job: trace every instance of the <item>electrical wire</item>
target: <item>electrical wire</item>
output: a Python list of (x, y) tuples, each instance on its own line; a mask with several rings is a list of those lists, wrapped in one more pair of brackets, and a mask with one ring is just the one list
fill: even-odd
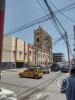
[[(53, 42), (54, 40), (53, 45), (55, 45), (62, 40), (62, 37), (58, 37), (57, 39), (53, 40)], [(7, 48), (12, 47), (16, 47), (14, 46), (10, 46), (10, 45), (6, 43), (6, 46), (2, 46), (5, 47), (9, 47)], [(69, 34), (68, 37), (69, 38), (71, 39), (72, 34)], [(20, 46), (16, 46), (19, 47), (23, 47), (25, 45), (18, 45)], [(73, 37), (72, 41), (74, 39)], [(25, 43), (27, 44), (26, 41)]]
[[(23, 30), (37, 24), (40, 23), (45, 22), (43, 21), (48, 20), (48, 18), (44, 19), (46, 16), (44, 17), (42, 17), (33, 21), (22, 26), (17, 29), (13, 30), (15, 31), (9, 32), (3, 36), (7, 36), (19, 31)], [(46, 12), (42, 6), (41, 6), (45, 13), (46, 13)], [(39, 0), (38, 3), (40, 4)], [(41, 21), (40, 22), (40, 20), (41, 20)]]
[[(71, 51), (71, 47), (68, 40), (65, 41), (68, 42), (70, 53)], [(57, 7), (53, 4), (51, 0), (49, 0), (52, 5), (58, 10)], [(63, 13), (59, 12), (60, 13), (63, 15), (65, 15)], [(66, 32), (65, 29), (64, 32)], [(69, 19), (67, 16), (66, 17)], [(71, 19), (70, 18), (70, 20), (71, 20)], [(63, 27), (63, 29), (64, 29), (64, 28)], [(66, 35), (65, 34), (65, 36), (66, 36)], [(68, 39), (68, 38), (67, 37), (67, 39)]]
[(58, 28), (59, 30), (58, 24), (60, 26), (63, 31), (63, 35), (62, 32), (60, 34), (64, 40), (67, 48), (68, 57), (69, 65), (70, 63), (70, 45), (68, 39), (67, 32), (66, 31), (60, 22), (55, 15), (53, 11), (47, 1), (48, 0), (44, 0), (45, 3), (48, 9), (50, 14), (52, 17), (54, 22)]
[[(44, 8), (43, 10), (45, 11)], [(59, 11), (61, 10), (56, 10)], [(38, 3), (40, 4), (40, 2)], [(42, 5), (40, 5), (40, 6), (41, 6)], [(42, 8), (43, 8), (43, 7), (42, 6)]]
[[(64, 37), (60, 30), (60, 28), (59, 28), (57, 23), (54, 17), (55, 17), (54, 15), (53, 19), (55, 24), (54, 24), (56, 28), (60, 34), (63, 39), (65, 40), (66, 39), (64, 34)], [(60, 23), (59, 23), (63, 30), (66, 32)], [(62, 39), (58, 40), (56, 41), (58, 42)], [(53, 6), (56, 8), (54, 5)], [(69, 43), (68, 45), (70, 46)], [(41, 5), (40, 4), (40, 6), (41, 6)], [(58, 10), (58, 9), (57, 8), (57, 10)], [(53, 17), (53, 14), (52, 15)], [(49, 16), (48, 15), (48, 17), (49, 17)], [(57, 19), (57, 21), (58, 21), (58, 20)], [(66, 41), (67, 43), (67, 40)], [(71, 49), (70, 50), (71, 52)]]
[[(57, 24), (55, 20), (55, 22), (58, 29), (59, 29)], [(48, 14), (47, 16), (50, 18)], [(43, 10), (44, 10), (44, 9), (43, 8)], [(63, 36), (63, 38), (64, 38), (64, 37)]]
[[(40, 7), (41, 5), (39, 1)], [(46, 11), (44, 9), (42, 10)], [(43, 8), (43, 7), (42, 6), (42, 8)], [(46, 13), (47, 12), (45, 12), (45, 13)], [(57, 39), (57, 41), (58, 41), (58, 40)]]
[[(65, 40), (64, 36), (62, 35), (62, 33), (61, 33), (60, 29), (55, 19), (53, 16), (53, 14), (51, 14), (51, 16), (50, 15), (47, 15), (50, 20), (52, 16), (52, 19), (53, 19), (53, 24), (54, 24), (54, 26), (55, 26), (58, 32), (59, 32), (63, 39)], [(42, 9), (43, 8), (42, 5), (39, 3)], [(45, 8), (45, 7), (44, 7)], [(47, 9), (48, 10), (48, 9)], [(52, 13), (52, 12), (51, 12)]]
[[(39, 23), (41, 23), (45, 21), (49, 20), (47, 16), (44, 16), (38, 19), (36, 19), (36, 20), (26, 24), (21, 26), (22, 27), (17, 28), (13, 31), (9, 32), (3, 36), (7, 36), (13, 34), (17, 32), (25, 29), (30, 27)], [(57, 14), (58, 11), (66, 11), (72, 9), (74, 9), (75, 7), (74, 8), (70, 8), (70, 9), (67, 7), (72, 7), (70, 6), (75, 5), (75, 3), (74, 3), (72, 4), (71, 4), (61, 9), (54, 12), (55, 13)], [(40, 22), (40, 20), (41, 20), (41, 21)]]
[[(46, 17), (48, 15), (46, 11), (46, 9), (44, 9), (44, 8), (41, 4), (39, 0), (36, 0), (40, 7), (43, 9), (44, 13), (46, 13)], [(41, 0), (41, 1), (42, 1), (43, 0)]]
[(70, 18), (59, 10), (58, 9), (53, 3), (51, 0), (49, 0), (52, 5), (56, 8), (56, 10), (66, 18), (72, 22), (75, 22), (75, 20), (74, 20)]
[(58, 11), (62, 11), (74, 9), (75, 7), (71, 7), (74, 6), (75, 6), (75, 2), (73, 2), (73, 3), (68, 5), (60, 10)]

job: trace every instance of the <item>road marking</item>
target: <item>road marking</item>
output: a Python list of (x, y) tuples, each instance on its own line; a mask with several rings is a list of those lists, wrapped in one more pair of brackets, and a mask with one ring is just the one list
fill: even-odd
[(41, 98), (42, 94), (40, 93), (38, 94), (36, 94), (36, 100)]

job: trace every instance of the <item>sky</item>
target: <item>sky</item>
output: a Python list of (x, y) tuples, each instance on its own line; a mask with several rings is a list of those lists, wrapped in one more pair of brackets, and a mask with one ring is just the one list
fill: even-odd
[[(26, 24), (39, 18), (46, 15), (48, 12), (47, 8), (46, 10), (45, 7), (45, 5), (43, 5), (42, 0), (7, 0), (6, 1), (5, 18), (4, 30), (4, 34), (8, 34), (6, 33), (10, 32), (16, 28)], [(52, 39), (53, 43), (53, 52), (60, 52), (64, 53), (66, 60), (67, 58), (67, 52), (65, 43), (62, 39), (59, 43), (55, 43), (57, 45), (54, 45), (54, 42), (58, 37), (60, 37), (59, 33), (54, 26), (52, 22), (52, 20), (48, 20), (46, 21), (38, 24), (21, 31), (11, 35), (12, 36), (19, 38), (27, 42), (28, 43), (33, 44), (34, 42), (34, 30), (35, 30), (40, 26), (47, 32), (48, 32), (50, 36), (51, 36), (53, 40)], [(74, 32), (73, 31), (73, 27), (75, 24), (75, 9), (70, 9), (72, 10), (69, 10), (62, 13), (69, 17), (72, 21), (71, 21), (63, 16), (59, 11), (56, 15), (56, 16), (63, 26), (69, 35), (68, 34), (69, 38), (69, 41), (71, 45), (71, 46), (73, 50), (73, 36)], [(53, 10), (54, 11), (57, 9), (55, 8), (54, 7), (50, 2), (51, 1), (59, 10), (65, 7), (70, 4), (74, 4), (75, 2), (75, 0), (47, 0), (49, 4)], [(46, 11), (46, 14), (40, 6), (38, 2), (39, 1), (40, 1), (40, 2), (42, 6)]]

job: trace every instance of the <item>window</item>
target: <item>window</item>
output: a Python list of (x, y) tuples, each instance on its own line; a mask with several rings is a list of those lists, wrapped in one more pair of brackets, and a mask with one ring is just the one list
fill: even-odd
[(29, 55), (31, 55), (31, 51), (29, 51)]
[(20, 52), (20, 56), (22, 54), (21, 50)]
[(22, 54), (22, 53), (20, 50), (19, 55), (20, 58)]
[(37, 38), (37, 42), (39, 42), (39, 38)]

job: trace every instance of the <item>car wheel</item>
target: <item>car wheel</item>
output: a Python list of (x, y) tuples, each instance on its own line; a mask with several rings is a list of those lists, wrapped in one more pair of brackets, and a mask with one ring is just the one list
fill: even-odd
[(63, 71), (61, 69), (61, 73), (63, 73)]
[(24, 78), (25, 77), (21, 74), (20, 73), (20, 78)]
[(47, 73), (49, 74), (49, 70)]
[(38, 79), (40, 78), (36, 75), (34, 75), (35, 80), (36, 79)]
[(43, 72), (43, 74), (46, 74), (46, 72)]
[(51, 70), (52, 72), (52, 67)]

